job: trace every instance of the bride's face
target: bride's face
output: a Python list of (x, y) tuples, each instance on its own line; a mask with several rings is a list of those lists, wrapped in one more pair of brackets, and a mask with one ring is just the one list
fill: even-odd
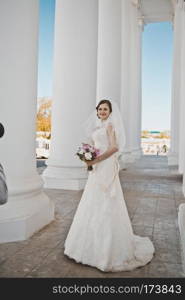
[(103, 105), (102, 103), (99, 107), (97, 112), (98, 116), (101, 120), (105, 120), (109, 117), (110, 113), (110, 111), (109, 107), (105, 102)]

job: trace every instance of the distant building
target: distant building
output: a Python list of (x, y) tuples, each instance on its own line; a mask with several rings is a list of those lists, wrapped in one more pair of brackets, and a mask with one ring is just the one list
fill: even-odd
[(160, 131), (149, 131), (149, 133), (154, 134), (160, 134), (162, 132)]

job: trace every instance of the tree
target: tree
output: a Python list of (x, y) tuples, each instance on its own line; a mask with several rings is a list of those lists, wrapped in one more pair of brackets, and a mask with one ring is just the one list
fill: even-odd
[(41, 104), (38, 110), (37, 115), (37, 123), (36, 130), (39, 131), (50, 132), (51, 130), (51, 106), (52, 102), (53, 101), (49, 100), (46, 102)]

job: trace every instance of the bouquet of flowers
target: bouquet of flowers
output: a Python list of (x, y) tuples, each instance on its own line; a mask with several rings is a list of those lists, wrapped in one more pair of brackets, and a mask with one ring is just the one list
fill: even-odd
[[(88, 144), (82, 143), (82, 144), (81, 148), (80, 146), (76, 154), (77, 155), (78, 155), (81, 160), (86, 161), (91, 161), (95, 159), (100, 153), (100, 151), (94, 147)], [(89, 171), (93, 170), (93, 167), (92, 166), (88, 166), (87, 170)]]

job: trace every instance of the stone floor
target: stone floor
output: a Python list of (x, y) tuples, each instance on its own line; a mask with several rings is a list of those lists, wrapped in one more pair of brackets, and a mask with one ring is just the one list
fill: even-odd
[[(178, 205), (185, 202), (181, 191), (182, 185), (182, 177), (178, 173), (176, 168), (169, 168), (167, 164), (167, 158), (159, 156), (143, 156), (137, 163), (120, 172), (120, 178), (123, 189), (125, 199), (133, 227), (135, 233), (144, 236), (149, 236), (153, 241), (156, 251), (154, 258), (148, 265), (130, 272), (104, 273), (95, 268), (79, 264), (63, 255), (63, 245), (75, 212), (83, 191), (56, 190), (48, 189), (44, 190), (50, 198), (55, 202), (56, 208), (56, 216), (55, 221), (38, 232), (29, 239), (25, 241), (0, 244), (0, 277), (70, 277), (95, 277), (99, 278), (104, 277), (151, 277), (149, 278), (158, 277), (184, 277), (182, 270), (180, 247), (179, 234), (177, 221)], [(38, 170), (41, 174), (44, 168), (40, 164)]]

